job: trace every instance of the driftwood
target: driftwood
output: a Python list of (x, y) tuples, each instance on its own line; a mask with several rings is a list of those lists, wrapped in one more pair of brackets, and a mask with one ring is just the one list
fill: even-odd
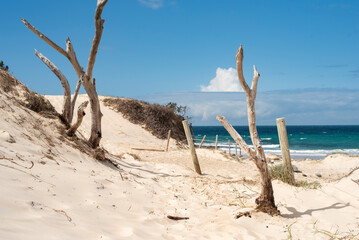
[(188, 217), (182, 217), (169, 215), (166, 217), (172, 220), (177, 220), (175, 221), (180, 220), (187, 220), (190, 218)]
[(130, 148), (133, 150), (139, 150), (148, 151), (152, 151), (165, 152), (165, 150), (161, 149), (157, 149), (143, 148)]
[(259, 211), (265, 212), (271, 215), (276, 215), (280, 214), (275, 205), (272, 183), (266, 160), (265, 154), (260, 142), (256, 126), (255, 109), (255, 102), (257, 91), (257, 87), (259, 76), (260, 76), (255, 66), (253, 66), (254, 70), (254, 75), (251, 88), (247, 85), (243, 75), (243, 49), (241, 45), (236, 55), (236, 62), (239, 81), (246, 94), (247, 102), (248, 122), (251, 139), (254, 149), (250, 148), (238, 133), (223, 116), (217, 116), (217, 120), (220, 121), (235, 141), (240, 147), (254, 162), (259, 170), (261, 183), (261, 194), (255, 201), (257, 205), (256, 209)]
[(77, 116), (77, 120), (75, 124), (68, 129), (67, 134), (69, 136), (73, 136), (81, 124), (85, 115), (85, 110), (89, 102), (87, 101), (83, 102), (78, 108)]
[(82, 68), (78, 61), (72, 44), (69, 38), (66, 41), (66, 50), (60, 47), (39, 31), (28, 22), (24, 19), (21, 19), (28, 29), (30, 30), (48, 44), (61, 54), (65, 56), (69, 60), (73, 67), (78, 77), (78, 80), (73, 98), (71, 102), (71, 111), (70, 118), (72, 121), (73, 111), (77, 97), (81, 84), (83, 85), (87, 93), (90, 100), (92, 125), (91, 126), (91, 134), (89, 140), (88, 140), (92, 148), (97, 148), (102, 137), (101, 125), (101, 121), (102, 115), (100, 108), (100, 104), (96, 90), (94, 79), (92, 82), (92, 74), (98, 48), (101, 39), (103, 28), (104, 21), (101, 17), (102, 12), (108, 0), (98, 0), (95, 15), (95, 26), (96, 30), (94, 38), (92, 44), (89, 57), (87, 66), (86, 71)]

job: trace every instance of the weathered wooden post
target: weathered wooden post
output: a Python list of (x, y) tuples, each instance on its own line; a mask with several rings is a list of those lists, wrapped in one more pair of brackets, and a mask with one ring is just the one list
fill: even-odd
[(206, 137), (206, 136), (205, 134), (199, 146), (199, 148), (201, 148), (204, 141)]
[(185, 133), (190, 150), (195, 169), (196, 172), (201, 175), (202, 174), (201, 171), (200, 167), (196, 153), (193, 141), (190, 130), (188, 125), (188, 121), (187, 120), (183, 120), (185, 121), (182, 121)]
[(231, 149), (230, 140), (228, 140), (228, 148), (229, 146), (228, 150), (229, 148), (229, 153), (227, 154), (231, 155)]
[(285, 175), (288, 176), (288, 183), (290, 184), (294, 184), (295, 182), (292, 164), (291, 165), (291, 160), (287, 135), (286, 127), (284, 118), (279, 118), (277, 119), (276, 120), (278, 133), (280, 144), (282, 155), (283, 163), (284, 167)]
[(165, 152), (167, 152), (169, 147), (169, 145), (171, 134), (171, 130), (169, 130), (168, 135), (166, 147)]
[(216, 135), (216, 141), (215, 146), (215, 150), (217, 150), (218, 144), (218, 135)]
[(235, 147), (235, 155), (237, 158), (237, 146), (238, 144), (236, 142)]

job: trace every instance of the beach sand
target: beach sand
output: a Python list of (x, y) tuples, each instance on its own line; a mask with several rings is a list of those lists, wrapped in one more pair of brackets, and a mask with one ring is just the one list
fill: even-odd
[[(359, 179), (359, 170), (351, 171), (359, 166), (359, 157), (350, 157), (346, 155), (331, 155), (320, 161), (309, 160), (292, 162), (303, 172), (294, 174), (297, 179), (311, 182), (318, 181), (322, 186), (316, 190), (290, 186), (277, 180), (273, 181), (275, 200), (282, 215), (273, 217), (263, 213), (252, 213), (250, 217), (234, 218), (238, 212), (252, 210), (255, 206), (254, 200), (260, 194), (259, 176), (254, 163), (247, 159), (237, 160), (227, 156), (221, 152), (208, 149), (198, 149), (197, 154), (203, 172), (201, 176), (194, 172), (189, 150), (178, 147), (175, 140), (171, 139), (169, 152), (135, 150), (131, 148), (145, 148), (164, 149), (167, 141), (158, 139), (138, 125), (132, 124), (116, 112), (102, 105), (103, 138), (100, 144), (110, 153), (118, 156), (117, 163), (120, 169), (116, 168), (111, 163), (100, 162), (82, 152), (60, 134), (58, 129), (61, 124), (58, 119), (48, 119), (21, 106), (2, 93), (0, 99), (0, 195), (0, 239), (220, 239), (331, 239), (324, 231), (328, 231), (339, 236), (353, 236), (359, 233), (359, 184), (353, 181)], [(89, 108), (77, 135), (88, 139), (90, 126)], [(63, 96), (46, 96), (60, 113), (62, 105)], [(177, 221), (169, 219), (168, 215), (190, 218)], [(78, 105), (88, 98), (82, 95), (78, 99)]]

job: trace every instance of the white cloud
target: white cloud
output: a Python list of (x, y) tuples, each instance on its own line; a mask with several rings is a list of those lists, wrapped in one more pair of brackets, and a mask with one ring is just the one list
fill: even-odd
[(137, 0), (143, 5), (149, 7), (153, 9), (157, 9), (163, 6), (163, 0)]
[(237, 73), (235, 69), (230, 67), (231, 68), (225, 69), (221, 68), (217, 68), (216, 73), (216, 77), (211, 80), (208, 86), (205, 86), (201, 85), (201, 91), (204, 92), (237, 92), (242, 91), (241, 87), (238, 80)]

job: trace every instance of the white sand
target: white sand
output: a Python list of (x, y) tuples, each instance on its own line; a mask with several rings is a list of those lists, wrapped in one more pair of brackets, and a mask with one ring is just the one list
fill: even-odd
[[(272, 217), (262, 213), (255, 213), (250, 217), (233, 218), (237, 212), (255, 208), (254, 200), (259, 194), (258, 175), (253, 163), (247, 160), (237, 161), (227, 158), (222, 153), (203, 149), (197, 151), (204, 176), (199, 176), (194, 172), (189, 151), (177, 148), (172, 139), (169, 153), (131, 150), (135, 147), (164, 149), (166, 141), (158, 139), (137, 125), (131, 124), (119, 114), (103, 106), (103, 138), (101, 144), (111, 153), (124, 156), (118, 162), (121, 167), (120, 171), (112, 166), (95, 160), (71, 146), (69, 141), (63, 139), (57, 129), (60, 124), (58, 120), (47, 119), (16, 104), (0, 93), (0, 157), (14, 160), (0, 159), (0, 239), (217, 239), (289, 239), (288, 227), (290, 226), (292, 239), (330, 239), (330, 237), (313, 229), (315, 221), (318, 229), (334, 232), (341, 236), (359, 233), (359, 185), (351, 180), (359, 179), (359, 169), (346, 177), (350, 171), (359, 165), (359, 158), (336, 154), (321, 161), (305, 161), (293, 163), (308, 176), (296, 175), (297, 179), (321, 182), (322, 188), (310, 190), (295, 187), (273, 180), (275, 199), (282, 216)], [(86, 114), (80, 133), (87, 138), (90, 124), (90, 114)], [(63, 96), (47, 96), (60, 112)], [(175, 221), (168, 219), (167, 215), (189, 217), (188, 220)], [(27, 169), (16, 164), (27, 167), (31, 166), (31, 162), (35, 163), (32, 169)], [(136, 154), (141, 160), (136, 160), (129, 154)], [(78, 104), (87, 98), (80, 95)], [(321, 173), (323, 178), (316, 177), (315, 173)]]

